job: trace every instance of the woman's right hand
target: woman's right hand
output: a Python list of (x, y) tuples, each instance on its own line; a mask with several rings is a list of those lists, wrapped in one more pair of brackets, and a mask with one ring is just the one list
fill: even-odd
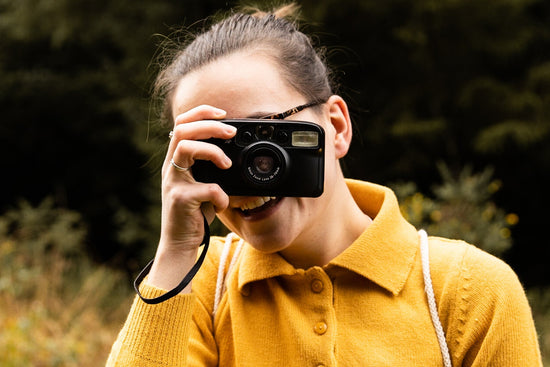
[[(216, 212), (226, 209), (229, 203), (228, 195), (216, 184), (197, 183), (192, 176), (192, 166), (196, 160), (210, 160), (219, 168), (226, 169), (231, 166), (231, 161), (218, 146), (197, 140), (212, 138), (229, 139), (235, 135), (236, 128), (214, 120), (225, 118), (226, 112), (211, 106), (199, 106), (177, 116), (172, 136), (162, 169), (162, 201), (161, 234), (153, 266), (147, 280), (148, 284), (165, 289), (172, 289), (179, 283), (196, 261), (198, 249), (204, 235), (204, 214), (211, 223)], [(172, 159), (177, 166), (191, 169), (182, 172), (171, 164)], [(182, 292), (190, 292), (189, 286)]]

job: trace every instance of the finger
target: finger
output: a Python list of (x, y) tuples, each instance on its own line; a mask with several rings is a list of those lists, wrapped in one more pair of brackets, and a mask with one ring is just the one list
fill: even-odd
[(226, 111), (209, 105), (200, 105), (176, 116), (174, 120), (174, 127), (183, 124), (194, 121), (214, 119), (220, 119), (226, 116)]
[(218, 184), (210, 184), (200, 183), (200, 190), (201, 196), (197, 196), (202, 203), (200, 208), (204, 210), (203, 212), (207, 217), (210, 223), (211, 222), (216, 212), (225, 210), (229, 205), (229, 197), (221, 188)]
[(210, 221), (211, 213), (207, 203), (208, 203), (217, 211), (225, 210), (229, 205), (229, 197), (221, 188), (218, 184), (206, 183), (198, 183), (193, 185), (193, 188), (188, 190), (182, 190), (182, 188), (176, 185), (169, 189), (170, 192), (169, 196), (172, 198), (174, 205), (178, 206), (191, 204), (191, 207), (205, 209), (204, 213)]
[(167, 168), (174, 168), (170, 162), (172, 159), (176, 165), (183, 168), (191, 168), (196, 160), (205, 160), (210, 161), (218, 167), (222, 169), (228, 169), (233, 164), (221, 148), (213, 144), (200, 141), (190, 140), (182, 140), (179, 141), (172, 157), (166, 161), (163, 170), (165, 173)]
[[(195, 121), (207, 120), (212, 119), (220, 119), (226, 116), (226, 111), (209, 105), (200, 105), (180, 114), (175, 117), (174, 122), (174, 129), (179, 125)], [(167, 156), (172, 156), (175, 146), (174, 142), (177, 143), (178, 139), (174, 139), (171, 135), (171, 141), (168, 150)]]
[(172, 138), (169, 145), (165, 160), (165, 163), (172, 159), (181, 141), (192, 141), (198, 139), (207, 139), (212, 138), (229, 139), (236, 134), (236, 128), (230, 125), (219, 123), (221, 122), (211, 121), (197, 121), (179, 125), (174, 129)]
[(216, 212), (215, 206), (210, 202), (203, 202), (201, 205), (201, 212), (202, 210), (204, 216), (207, 220), (209, 224), (211, 224), (215, 218)]
[(237, 130), (234, 126), (211, 120), (201, 120), (178, 125), (173, 129), (173, 139), (177, 141), (182, 140), (194, 140), (214, 138), (228, 139), (234, 136)]

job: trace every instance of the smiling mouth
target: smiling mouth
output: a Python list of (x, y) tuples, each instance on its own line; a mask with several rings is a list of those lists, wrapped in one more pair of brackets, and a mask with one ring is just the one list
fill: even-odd
[(266, 209), (271, 207), (276, 204), (279, 200), (275, 197), (259, 197), (254, 200), (244, 203), (239, 208), (245, 216), (249, 216), (253, 214), (258, 213)]

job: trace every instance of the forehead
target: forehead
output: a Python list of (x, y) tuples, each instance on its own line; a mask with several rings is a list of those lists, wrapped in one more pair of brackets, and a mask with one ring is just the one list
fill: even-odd
[(224, 57), (206, 65), (188, 74), (181, 79), (176, 89), (172, 103), (172, 113), (174, 117), (181, 113), (197, 106), (205, 104), (224, 109), (228, 112), (228, 117), (243, 117), (258, 111), (271, 111), (278, 112), (282, 109), (290, 108), (297, 104), (305, 103), (305, 99), (293, 88), (283, 78), (275, 62), (269, 57), (261, 53), (239, 52)]

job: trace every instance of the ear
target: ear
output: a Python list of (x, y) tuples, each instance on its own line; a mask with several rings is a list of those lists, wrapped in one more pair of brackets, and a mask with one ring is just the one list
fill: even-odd
[(348, 108), (346, 102), (339, 96), (333, 94), (326, 103), (329, 110), (330, 121), (335, 131), (334, 139), (335, 157), (338, 159), (344, 157), (347, 153), (351, 144), (352, 134), (352, 126)]

